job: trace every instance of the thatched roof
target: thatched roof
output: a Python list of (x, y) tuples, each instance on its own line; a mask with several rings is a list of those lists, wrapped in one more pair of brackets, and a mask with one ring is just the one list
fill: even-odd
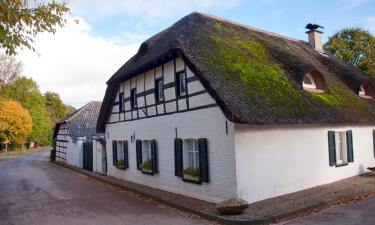
[[(223, 19), (208, 15), (194, 12), (183, 18), (170, 27), (147, 40), (141, 45), (140, 50), (113, 75), (107, 82), (107, 88), (96, 129), (103, 132), (108, 118), (120, 83), (152, 68), (177, 56), (182, 57), (211, 95), (217, 102), (228, 119), (237, 123), (260, 124), (311, 124), (334, 123), (375, 123), (375, 104), (373, 100), (362, 99), (357, 95), (361, 84), (367, 81), (374, 86), (375, 81), (354, 67), (330, 55), (317, 52), (304, 41), (289, 38), (243, 25)], [(304, 91), (302, 85), (302, 78), (311, 71), (319, 71), (325, 80), (328, 90), (324, 93), (312, 93)]]
[(79, 109), (75, 111), (57, 123), (56, 123), (54, 131), (53, 138), (56, 138), (61, 125), (66, 123), (70, 136), (74, 142), (78, 137), (86, 137), (86, 141), (91, 141), (93, 136), (98, 134), (96, 131), (96, 125), (100, 109), (102, 103), (97, 101), (91, 101)]

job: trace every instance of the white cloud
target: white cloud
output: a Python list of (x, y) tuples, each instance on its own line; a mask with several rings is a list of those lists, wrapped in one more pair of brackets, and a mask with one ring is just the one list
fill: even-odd
[(105, 0), (107, 1), (99, 0), (74, 0), (69, 3), (73, 13), (80, 15), (88, 16), (90, 18), (101, 18), (114, 15), (125, 14), (132, 16), (140, 16), (140, 19), (164, 19), (172, 16), (179, 15), (181, 16), (194, 10), (219, 9), (224, 9), (231, 8), (238, 5), (241, 0), (233, 0), (229, 1), (225, 0), (173, 0), (169, 1), (161, 0), (155, 0), (151, 1), (147, 0)]
[(112, 40), (107, 40), (103, 38), (91, 36), (89, 33), (91, 29), (90, 25), (83, 19), (79, 17), (79, 24), (74, 23), (73, 18), (68, 18), (68, 22), (65, 28), (61, 29), (54, 35), (47, 33), (41, 35), (34, 45), (39, 54), (28, 50), (23, 50), (19, 52), (18, 59), (22, 61), (24, 65), (24, 75), (31, 77), (40, 85), (41, 92), (52, 91), (59, 93), (63, 101), (76, 107), (82, 106), (89, 101), (94, 100), (102, 100), (105, 92), (106, 86), (105, 82), (137, 51), (139, 44), (137, 43), (130, 45), (120, 44)]
[(365, 19), (365, 28), (367, 28), (371, 33), (375, 35), (375, 16), (371, 16)]

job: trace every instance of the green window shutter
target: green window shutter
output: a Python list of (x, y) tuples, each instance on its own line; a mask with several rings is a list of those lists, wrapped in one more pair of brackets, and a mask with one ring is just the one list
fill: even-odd
[(205, 182), (209, 182), (209, 173), (208, 156), (207, 139), (203, 138), (199, 139), (198, 139), (199, 157), (200, 168), (200, 172), (201, 180)]
[(124, 153), (124, 167), (125, 169), (129, 168), (128, 148), (128, 142), (126, 139), (123, 143), (124, 147), (123, 145)]
[(374, 155), (374, 159), (375, 157), (375, 130), (373, 130), (373, 145)]
[(118, 142), (114, 141), (112, 143), (112, 148), (113, 152), (112, 156), (113, 160), (113, 165), (116, 166), (117, 164), (117, 143)]
[(157, 154), (158, 156), (157, 151), (157, 145), (155, 140), (152, 140), (151, 143), (151, 152), (152, 170), (154, 174), (157, 174), (158, 172), (158, 159)]
[(329, 152), (329, 166), (335, 166), (336, 164), (336, 154), (335, 137), (335, 132), (333, 131), (328, 131), (328, 136)]
[(176, 138), (175, 137), (174, 144), (174, 150), (175, 168), (175, 176), (182, 177), (183, 163), (183, 143), (182, 139)]
[(347, 130), (349, 131), (346, 131), (347, 150), (347, 158), (348, 162), (354, 162), (353, 145), (352, 131), (351, 130)]
[(140, 140), (136, 140), (136, 156), (137, 168), (138, 170), (142, 169), (140, 167), (142, 163), (142, 141)]

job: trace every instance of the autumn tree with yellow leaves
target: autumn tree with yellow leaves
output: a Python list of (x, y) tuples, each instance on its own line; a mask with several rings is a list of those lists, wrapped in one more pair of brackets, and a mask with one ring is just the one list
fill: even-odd
[(2, 144), (7, 141), (15, 144), (20, 145), (26, 143), (28, 137), (32, 130), (32, 120), (27, 110), (24, 109), (17, 101), (11, 100), (0, 100), (0, 140)]

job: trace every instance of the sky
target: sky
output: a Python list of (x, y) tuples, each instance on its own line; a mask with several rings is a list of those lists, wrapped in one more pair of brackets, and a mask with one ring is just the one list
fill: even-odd
[(375, 35), (375, 0), (316, 0), (312, 1), (290, 0), (148, 0), (69, 0), (70, 13), (67, 17), (67, 25), (53, 34), (46, 33), (39, 35), (34, 44), (36, 52), (21, 48), (17, 57), (23, 64), (23, 75), (33, 78), (39, 85), (42, 92), (51, 91), (58, 93), (64, 102), (78, 108), (90, 101), (101, 101), (104, 96), (107, 81), (130, 57), (136, 53), (141, 43), (153, 35), (170, 26), (181, 18), (194, 11), (206, 13), (232, 20), (237, 22), (283, 35), (303, 40), (307, 40), (304, 27), (308, 23), (315, 23), (324, 26), (323, 42), (327, 41), (330, 36), (344, 28), (351, 27), (361, 27)]

